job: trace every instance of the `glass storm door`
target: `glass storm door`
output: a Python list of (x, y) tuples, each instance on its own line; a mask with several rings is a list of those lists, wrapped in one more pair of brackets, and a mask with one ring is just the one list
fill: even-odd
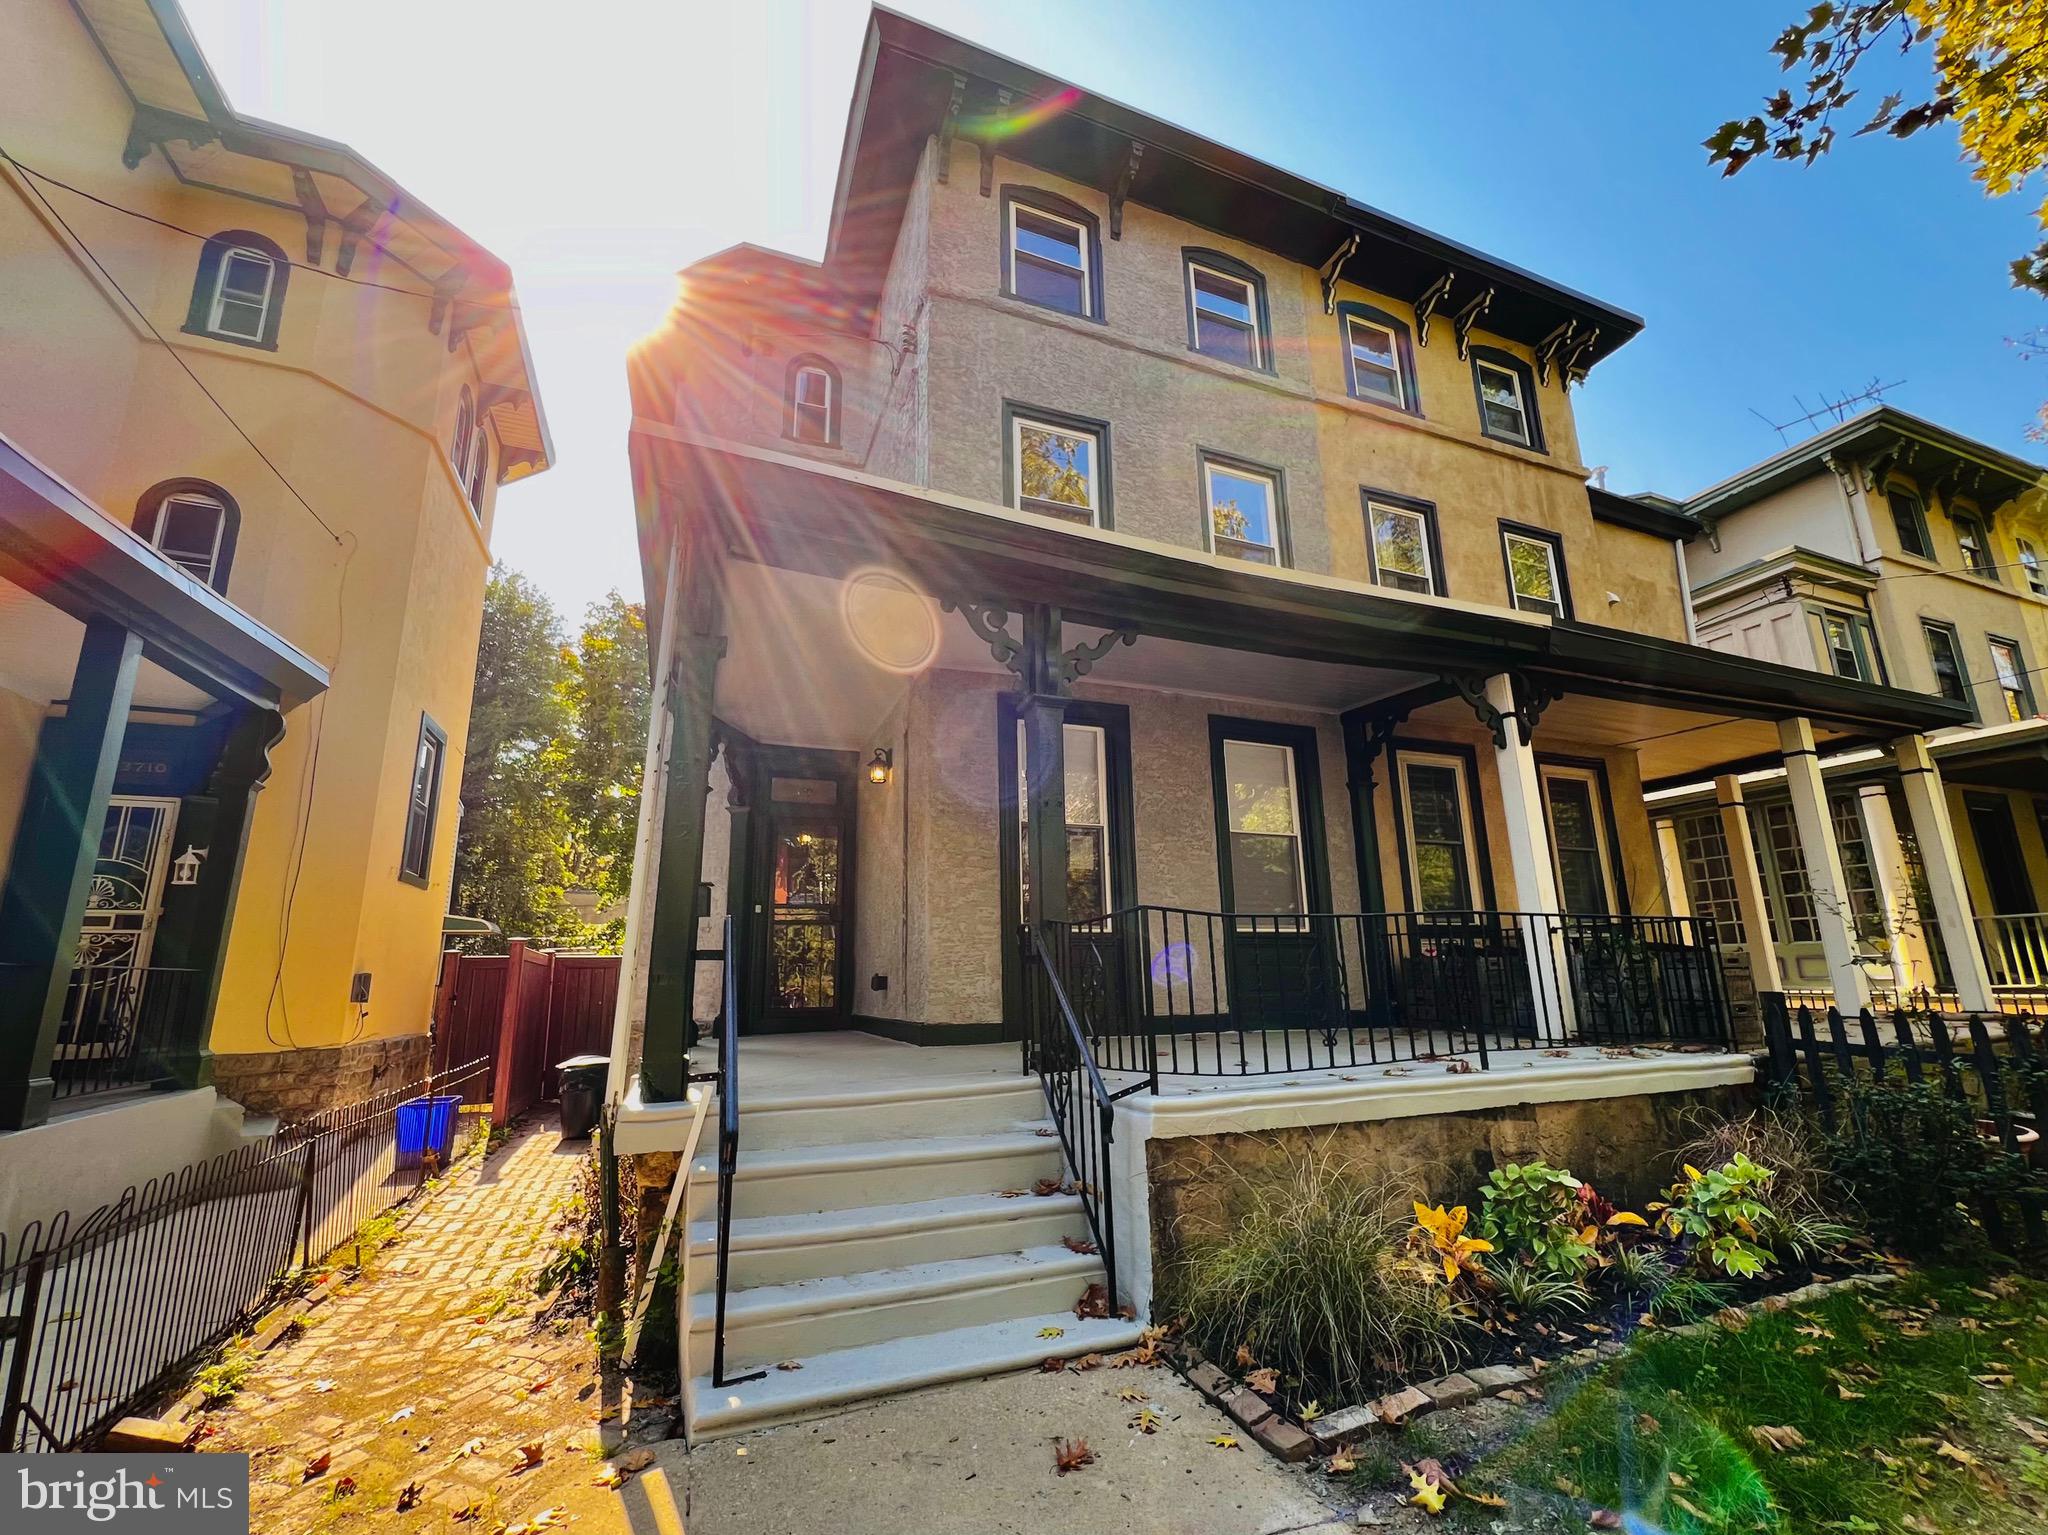
[(160, 908), (169, 847), (179, 807), (177, 800), (117, 797), (108, 805), (76, 953), (77, 967), (95, 969), (137, 969), (147, 967)]
[(771, 783), (768, 847), (767, 911), (769, 935), (767, 1012), (772, 1019), (830, 1024), (846, 1014), (844, 947), (845, 856), (848, 840), (841, 783), (833, 779), (776, 776)]

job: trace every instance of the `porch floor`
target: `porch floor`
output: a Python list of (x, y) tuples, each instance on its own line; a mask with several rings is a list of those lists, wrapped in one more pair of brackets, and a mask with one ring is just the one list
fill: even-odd
[[(977, 1085), (1022, 1075), (1018, 1043), (920, 1046), (852, 1030), (744, 1038), (740, 1044), (739, 1079), (743, 1105), (810, 1098), (855, 1097), (898, 1090)], [(1158, 1044), (1161, 1098), (1253, 1089), (1411, 1078), (1419, 1085), (1481, 1069), (1476, 1050), (1429, 1052), (1425, 1038), (1417, 1037), (1418, 1058), (1366, 1060), (1363, 1037), (1355, 1065), (1348, 1045), (1340, 1043), (1338, 1064), (1330, 1065), (1328, 1048), (1309, 1031), (1271, 1031), (1243, 1036), (1243, 1053), (1254, 1067), (1268, 1060), (1274, 1069), (1219, 1074), (1212, 1068), (1219, 1057), (1233, 1068), (1239, 1057), (1239, 1035), (1184, 1035)], [(1709, 1059), (1749, 1059), (1710, 1050), (1578, 1045), (1547, 1049), (1490, 1050), (1490, 1073), (1579, 1073), (1598, 1065), (1640, 1070), (1646, 1061), (1668, 1060), (1702, 1064)], [(716, 1041), (707, 1040), (691, 1051), (694, 1070), (709, 1071), (717, 1061)], [(1113, 1092), (1130, 1084), (1133, 1075), (1104, 1068), (1104, 1079)], [(1172, 1073), (1176, 1049), (1183, 1067), (1199, 1058), (1207, 1071)], [(1410, 1036), (1399, 1036), (1405, 1053)]]

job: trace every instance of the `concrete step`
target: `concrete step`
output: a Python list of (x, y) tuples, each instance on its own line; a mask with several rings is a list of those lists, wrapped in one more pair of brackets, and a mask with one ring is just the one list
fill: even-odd
[[(732, 1222), (730, 1286), (733, 1291), (937, 1261), (984, 1256), (1059, 1245), (1063, 1237), (1091, 1237), (1079, 1195), (1005, 1197), (980, 1193), (951, 1198), (820, 1213), (737, 1218)], [(692, 1271), (707, 1287), (715, 1281), (716, 1221), (708, 1217), (689, 1228)]]
[[(1138, 1343), (1140, 1327), (1117, 1319), (1081, 1321), (1068, 1309), (835, 1349), (802, 1359), (803, 1369), (787, 1372), (770, 1369), (763, 1380), (717, 1389), (706, 1374), (690, 1382), (693, 1439), (717, 1438), (828, 1412), (847, 1403), (934, 1385), (1036, 1367), (1043, 1359), (1122, 1350)], [(1059, 1339), (1042, 1339), (1038, 1333), (1049, 1326), (1064, 1329)]]
[[(733, 1184), (734, 1219), (848, 1210), (1032, 1187), (1037, 1180), (1067, 1175), (1059, 1139), (1014, 1131), (980, 1136), (947, 1136), (758, 1150), (743, 1141)], [(692, 1224), (710, 1218), (716, 1205), (716, 1146), (702, 1148), (692, 1167), (687, 1210)]]
[[(1021, 1251), (942, 1261), (731, 1291), (726, 1310), (726, 1358), (731, 1371), (915, 1335), (946, 1331), (1072, 1308), (1089, 1284), (1104, 1277), (1099, 1259), (1054, 1245)], [(689, 1298), (693, 1358), (709, 1358), (715, 1324), (715, 1294), (707, 1291)]]
[(1000, 1077), (920, 1083), (916, 1086), (784, 1096), (756, 1096), (742, 1084), (740, 1127), (742, 1154), (805, 1146), (873, 1142), (900, 1138), (991, 1134), (1045, 1121), (1045, 1095), (1035, 1077)]

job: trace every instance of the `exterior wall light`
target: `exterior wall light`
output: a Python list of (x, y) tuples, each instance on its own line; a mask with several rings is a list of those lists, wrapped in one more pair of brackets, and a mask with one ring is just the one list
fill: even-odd
[(877, 747), (866, 767), (866, 776), (869, 782), (876, 785), (883, 785), (890, 781), (892, 775), (893, 757), (890, 748)]

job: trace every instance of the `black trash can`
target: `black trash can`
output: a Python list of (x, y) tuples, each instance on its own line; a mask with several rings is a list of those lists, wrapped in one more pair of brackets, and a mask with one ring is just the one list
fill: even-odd
[(558, 1063), (560, 1131), (564, 1140), (586, 1139), (596, 1126), (608, 1079), (609, 1057), (600, 1055), (583, 1055)]

